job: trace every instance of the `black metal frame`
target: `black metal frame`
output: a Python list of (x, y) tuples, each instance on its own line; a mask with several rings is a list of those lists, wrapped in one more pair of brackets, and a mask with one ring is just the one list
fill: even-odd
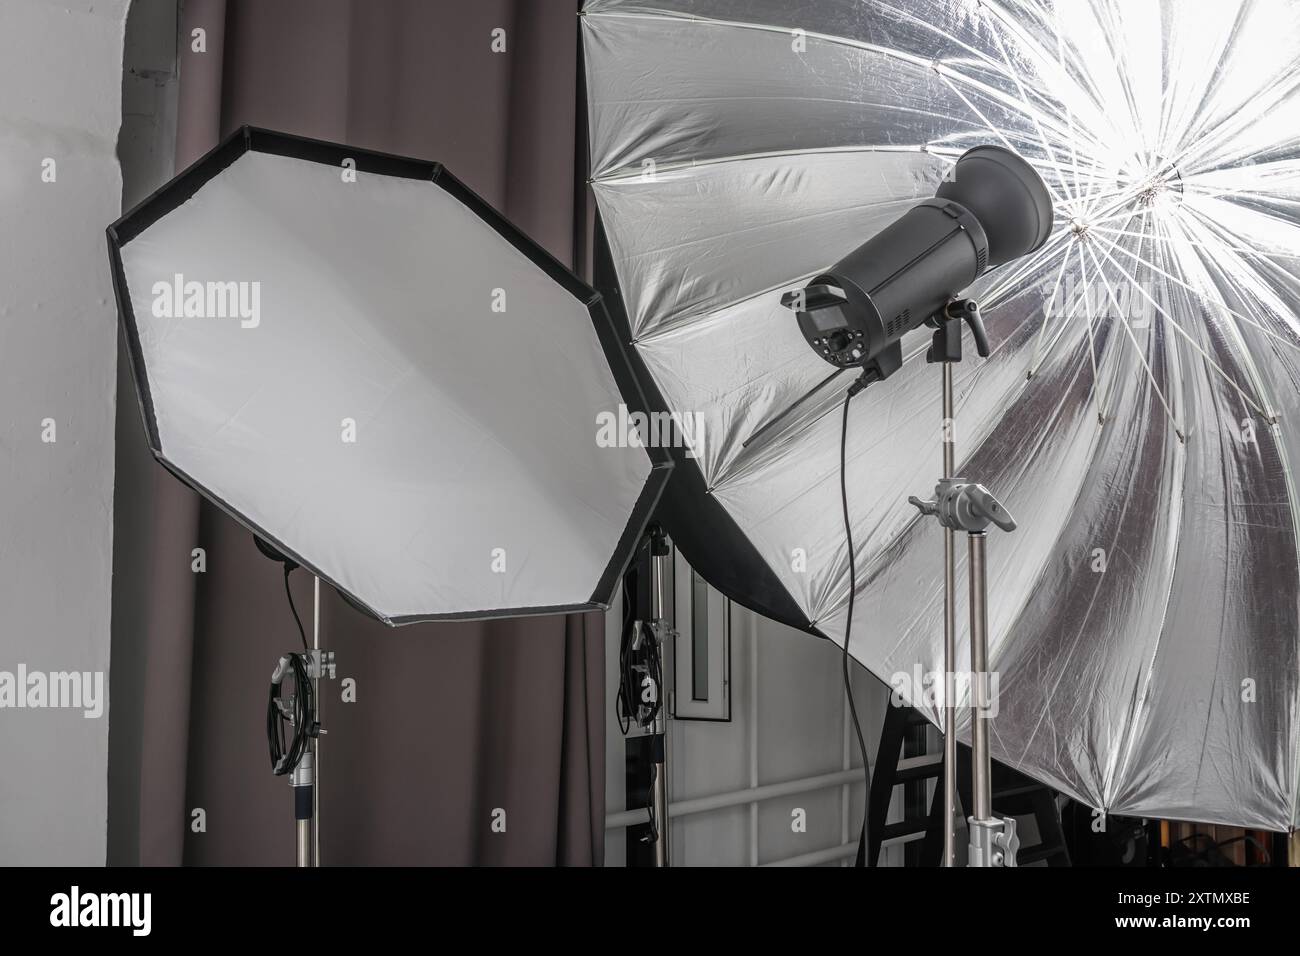
[[(692, 566), (708, 583), (736, 604), (769, 618), (818, 637), (827, 636), (811, 622), (732, 517), (707, 488), (697, 461), (686, 454), (687, 449), (673, 448), (668, 450), (677, 465), (654, 515)], [(631, 342), (630, 328), (606, 234), (597, 217), (593, 283), (605, 299), (614, 324), (624, 342)], [(624, 350), (651, 403), (633, 410), (659, 414), (670, 411), (642, 359), (629, 343)]]
[(452, 613), (388, 617), (366, 604), (269, 532), (248, 519), (206, 487), (167, 460), (159, 434), (136, 322), (122, 264), (121, 250), (145, 230), (194, 196), (202, 187), (248, 152), (273, 154), (336, 167), (351, 159), (358, 173), (427, 181), (453, 196), (586, 307), (620, 392), (628, 407), (645, 407), (643, 390), (602, 297), (446, 169), (441, 163), (357, 148), (245, 125), (106, 229), (113, 287), (133, 380), (150, 450), (163, 467), (278, 551), (331, 585), (352, 605), (391, 626), (430, 621), (459, 621), (606, 610), (620, 577), (632, 557), (675, 465), (666, 448), (646, 447), (653, 467), (615, 549), (588, 602), (570, 605), (489, 609)]

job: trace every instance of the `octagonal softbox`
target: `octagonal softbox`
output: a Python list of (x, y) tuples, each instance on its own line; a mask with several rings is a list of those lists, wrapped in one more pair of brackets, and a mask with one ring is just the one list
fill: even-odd
[(643, 447), (624, 409), (643, 407), (639, 389), (599, 297), (439, 165), (245, 127), (107, 230), (115, 290), (150, 447), (164, 466), (288, 557), (329, 582), (353, 602), (388, 624), (583, 610), (605, 607), (672, 467), (663, 450)]

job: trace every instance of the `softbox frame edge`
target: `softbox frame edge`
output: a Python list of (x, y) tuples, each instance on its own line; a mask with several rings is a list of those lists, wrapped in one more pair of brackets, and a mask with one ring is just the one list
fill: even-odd
[[(680, 448), (667, 450), (677, 465), (655, 510), (654, 519), (661, 523), (694, 571), (728, 599), (757, 614), (824, 640), (827, 636), (809, 620), (781, 581), (773, 574), (752, 543), (722, 505), (708, 493), (700, 466)], [(606, 301), (626, 361), (634, 368), (644, 396), (649, 396), (652, 402), (634, 410), (663, 413), (670, 411), (648, 369), (631, 343), (630, 328), (601, 215), (596, 213), (593, 282)]]

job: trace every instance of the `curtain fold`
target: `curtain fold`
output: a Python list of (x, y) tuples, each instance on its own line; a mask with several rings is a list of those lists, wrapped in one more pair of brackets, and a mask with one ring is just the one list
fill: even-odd
[[(604, 769), (603, 615), (387, 628), (365, 618), (323, 586), (320, 641), (336, 653), (339, 680), (322, 683), (321, 818), (324, 864), (600, 864), (603, 859)], [(498, 0), (458, 3), (332, 0), (187, 0), (181, 34), (178, 170), (243, 123), (440, 161), (562, 260), (570, 263), (579, 229), (575, 158), (577, 27), (574, 3)], [(248, 533), (158, 468), (152, 494), (156, 529), (150, 556), (154, 589), (148, 612), (139, 823), (142, 864), (291, 864), (293, 856), (292, 798), (286, 780), (272, 776), (264, 738), (268, 678), (278, 656), (299, 644), (279, 567), (261, 556)], [(291, 580), (297, 605), (310, 629), (312, 579), (300, 570)], [(192, 548), (205, 550), (206, 572), (191, 572)], [(343, 677), (355, 683), (355, 703), (340, 700)], [(206, 53), (190, 48), (195, 29), (205, 30)], [(492, 49), (496, 30), (504, 30), (505, 53)]]

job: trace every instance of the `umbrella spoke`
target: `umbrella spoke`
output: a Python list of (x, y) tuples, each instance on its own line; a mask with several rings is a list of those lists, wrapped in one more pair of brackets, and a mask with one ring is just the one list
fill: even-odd
[[(1094, 331), (1091, 297), (1085, 293), (1082, 297), (1086, 316), (1089, 347), (1089, 355), (1093, 378), (1093, 390), (1098, 409), (1098, 424), (1104, 423), (1108, 417), (1109, 405), (1100, 374), (1099, 364), (1097, 360), (1096, 339)], [(1075, 248), (1078, 254), (1083, 289), (1088, 289), (1088, 270), (1083, 255), (1083, 243), (1076, 243)]]
[[(1157, 274), (1188, 291), (1199, 301), (1205, 298), (1204, 292), (1190, 285), (1167, 270), (1161, 268), (1147, 260), (1144, 260), (1120, 246), (1118, 250), (1141, 262)], [(1225, 304), (1222, 308), (1225, 314), (1251, 325), (1282, 344), (1296, 350), (1300, 350), (1300, 342), (1291, 341), (1252, 319), (1232, 309)]]
[[(998, 30), (994, 29), (992, 33), (1003, 62), (1021, 97), (1027, 102), (1029, 98), (1019, 73), (1012, 63)], [(1029, 115), (1038, 134), (1040, 144), (1054, 165), (1057, 161), (1057, 157), (1048, 142), (1039, 118), (1039, 110), (1029, 110)], [(1071, 201), (1077, 201), (1078, 197), (1070, 193), (1067, 185), (1066, 192)], [(989, 15), (987, 6), (981, 6), (980, 9), (987, 19)]]
[(1196, 107), (1188, 112), (1181, 129), (1169, 131), (1167, 137), (1161, 141), (1179, 144), (1187, 142), (1193, 138), (1195, 125), (1198, 117), (1204, 118), (1207, 114), (1211, 98), (1216, 88), (1215, 79), (1219, 76), (1226, 59), (1233, 48), (1233, 40), (1240, 34), (1250, 5), (1239, 1), (1231, 29), (1223, 33), (1213, 68), (1208, 70), (1194, 72), (1193, 76), (1201, 78), (1200, 93)]
[(1027, 377), (1032, 379), (1037, 369), (1043, 339), (1048, 323), (1049, 317), (1054, 306), (1069, 260), (1068, 247), (1062, 259), (1053, 284), (1052, 290), (1043, 306), (1043, 317), (1031, 357), (1030, 366)]
[[(941, 69), (937, 63), (934, 68), (935, 73), (941, 77), (948, 86), (963, 102), (971, 112), (975, 114), (988, 130), (998, 137), (1006, 148), (1017, 155), (1023, 154), (1012, 144), (1003, 131), (992, 123), (948, 77), (948, 71)], [(1054, 203), (1062, 205), (1063, 201), (1055, 190), (1051, 190)]]
[(1294, 69), (1281, 80), (1274, 78), (1264, 90), (1258, 90), (1246, 99), (1241, 108), (1229, 112), (1207, 130), (1198, 130), (1188, 144), (1170, 161), (1195, 170), (1197, 158), (1211, 155), (1211, 149), (1222, 145), (1223, 141), (1242, 136), (1252, 124), (1270, 121), (1270, 114), (1278, 105), (1300, 89), (1300, 69)]
[[(1132, 288), (1141, 294), (1165, 321), (1167, 326), (1178, 333), (1206, 361), (1210, 368), (1237, 391), (1246, 402), (1271, 422), (1276, 418), (1274, 412), (1263, 406), (1234, 380), (1210, 355), (1169, 313), (1164, 307), (1143, 288), (1141, 283), (1134, 277), (1108, 252), (1103, 251), (1106, 258), (1131, 284)], [(1255, 381), (1255, 387), (1259, 389), (1259, 383)]]
[[(1214, 245), (1188, 238), (1184, 240), (1190, 246), (1207, 249), (1225, 249), (1250, 255), (1295, 260), (1298, 255), (1286, 253), (1275, 253), (1243, 246)], [(1124, 231), (1105, 226), (1097, 226), (1098, 231), (1131, 238), (1148, 239), (1154, 242), (1163, 242), (1168, 243), (1178, 241), (1171, 237), (1145, 233)]]
[(1153, 389), (1158, 397), (1161, 404), (1180, 441), (1186, 441), (1185, 432), (1155, 377), (1154, 373), (1127, 319), (1123, 314), (1123, 311), (1094, 251), (1089, 244), (1079, 244), (1086, 246), (1096, 268), (1098, 276), (1105, 287), (1108, 297), (1116, 311), (1116, 316), (1120, 319), (1129, 341), (1133, 346), (1136, 356), (1146, 373)]

